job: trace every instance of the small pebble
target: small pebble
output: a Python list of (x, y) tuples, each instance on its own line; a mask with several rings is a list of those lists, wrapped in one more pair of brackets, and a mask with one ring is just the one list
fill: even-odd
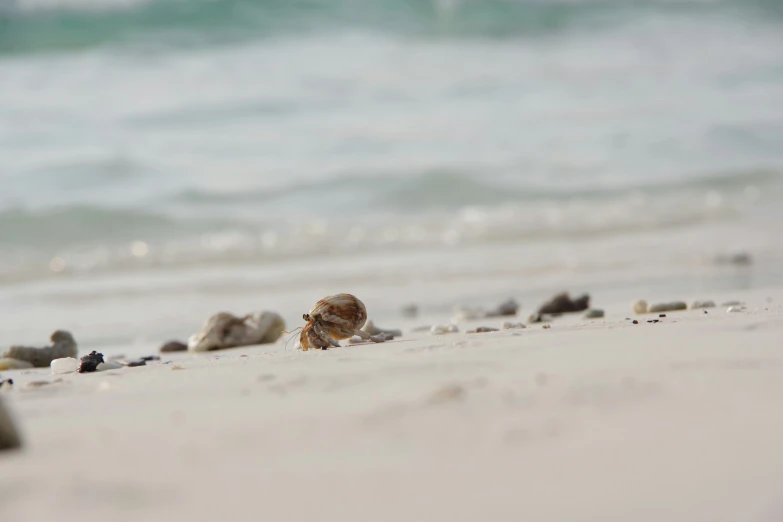
[(666, 314), (659, 314), (660, 319), (661, 318), (665, 318), (666, 316)]
[(123, 365), (117, 362), (100, 362), (96, 367), (96, 371), (105, 371), (110, 370), (119, 369), (123, 367)]
[(415, 318), (418, 314), (419, 310), (417, 304), (411, 304), (404, 306), (401, 310), (402, 316), (410, 318)]
[(588, 319), (603, 318), (605, 315), (604, 310), (600, 309), (590, 309), (585, 313), (584, 318)]
[(129, 367), (133, 367), (146, 366), (146, 360), (142, 359), (140, 360), (130, 361), (125, 364)]
[(715, 307), (715, 303), (713, 301), (709, 300), (704, 300), (700, 301), (698, 300), (691, 303), (690, 309), (698, 309), (711, 308)]
[(657, 323), (660, 321), (657, 319), (652, 319), (654, 320), (649, 320), (646, 322), (651, 323)]
[(633, 320), (632, 323), (635, 324), (639, 324), (638, 321), (639, 320)]
[(142, 361), (147, 361), (145, 362), (154, 361), (160, 360), (160, 357), (157, 355), (150, 355), (148, 356), (144, 356), (139, 359)]
[(186, 344), (180, 341), (170, 341), (164, 344), (159, 350), (162, 353), (178, 352), (183, 351), (187, 351), (188, 348)]
[(99, 353), (93, 350), (91, 353), (81, 358), (78, 370), (79, 373), (85, 373), (92, 372), (96, 371), (98, 365), (104, 362), (103, 354)]
[(456, 325), (451, 324), (447, 325), (435, 325), (431, 327), (430, 332), (433, 335), (441, 335), (449, 333), (455, 333), (459, 331)]
[(744, 310), (744, 308), (740, 306), (731, 306), (727, 308), (727, 313), (734, 313), (743, 312)]
[(484, 326), (480, 326), (482, 327), (478, 327), (474, 330), (469, 331), (466, 333), (483, 333), (499, 331), (499, 329), (497, 328), (490, 327)]
[(662, 303), (657, 303), (649, 306), (648, 313), (654, 313), (671, 311), (686, 310), (688, 305), (682, 301), (672, 301), (674, 302)]
[(632, 305), (634, 313), (638, 314), (642, 314), (647, 313), (648, 305), (648, 303), (644, 300), (638, 300)]
[(79, 367), (79, 362), (77, 359), (68, 357), (69, 358), (62, 358), (53, 360), (50, 365), (52, 375), (62, 374), (73, 373), (78, 371)]
[(544, 329), (550, 329), (551, 327), (551, 325), (547, 324), (545, 324), (541, 327)]
[(527, 327), (522, 323), (520, 322), (514, 322), (504, 321), (501, 325), (502, 330), (503, 329), (523, 329)]

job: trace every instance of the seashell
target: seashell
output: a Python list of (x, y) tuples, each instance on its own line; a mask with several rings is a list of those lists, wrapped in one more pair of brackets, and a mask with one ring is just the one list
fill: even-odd
[(238, 317), (226, 312), (221, 312), (211, 316), (200, 332), (191, 336), (188, 341), (188, 350), (196, 352), (201, 352), (243, 346), (271, 343), (277, 341), (284, 331), (285, 325), (283, 318), (277, 313), (267, 311)]
[(381, 333), (385, 334), (388, 340), (393, 338), (402, 336), (402, 331), (399, 329), (387, 329), (381, 328), (377, 326), (371, 321), (367, 321), (362, 330), (371, 335), (376, 335)]
[(371, 335), (361, 329), (367, 321), (367, 314), (365, 305), (357, 298), (350, 294), (342, 293), (323, 298), (316, 303), (308, 314), (303, 314), (303, 319), (307, 322), (300, 335), (300, 344), (304, 352), (311, 347), (318, 349), (326, 349), (331, 346), (340, 347), (338, 340), (347, 339), (355, 335), (359, 335), (362, 339), (377, 342), (382, 342), (386, 340), (386, 335), (382, 333)]

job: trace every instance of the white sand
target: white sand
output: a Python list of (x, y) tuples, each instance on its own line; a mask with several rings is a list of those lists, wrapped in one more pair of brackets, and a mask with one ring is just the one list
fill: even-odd
[[(285, 352), (281, 344), (193, 356), (185, 354), (165, 358), (173, 363), (94, 374), (61, 376), (62, 382), (39, 388), (25, 387), (29, 381), (59, 379), (42, 370), (3, 373), (17, 382), (4, 396), (24, 434), (25, 450), (0, 456), (0, 520), (156, 521), (183, 520), (453, 521), (750, 522), (783, 520), (783, 307), (783, 290), (766, 292), (732, 294), (748, 301), (747, 313), (727, 314), (724, 308), (672, 313), (660, 324), (631, 324), (629, 302), (608, 311), (607, 320), (560, 319), (548, 331), (538, 326), (521, 331), (437, 336), (418, 334), (382, 345), (350, 346), (325, 352)], [(476, 323), (498, 326), (500, 318)]]

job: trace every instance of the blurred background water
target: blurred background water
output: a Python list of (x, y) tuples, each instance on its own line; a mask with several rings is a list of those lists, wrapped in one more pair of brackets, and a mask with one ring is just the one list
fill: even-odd
[(573, 283), (614, 288), (692, 285), (697, 273), (699, 289), (744, 287), (783, 282), (783, 254), (783, 3), (771, 0), (5, 0), (0, 3), (0, 308), (7, 323), (4, 335), (27, 338), (41, 313), (65, 322), (61, 307), (82, 294), (82, 305), (117, 321), (131, 309), (128, 295), (146, 295), (135, 312), (151, 314), (166, 287), (180, 299), (210, 296), (210, 307), (239, 303), (216, 295), (270, 295), (304, 287), (312, 292), (382, 283), (420, 299), (435, 299), (434, 285), (455, 280), (498, 295)]

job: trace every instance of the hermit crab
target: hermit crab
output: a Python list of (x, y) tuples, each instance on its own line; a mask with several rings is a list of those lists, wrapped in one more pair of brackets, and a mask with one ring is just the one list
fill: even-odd
[(386, 335), (382, 333), (375, 335), (371, 335), (361, 329), (365, 324), (367, 317), (366, 307), (360, 300), (351, 294), (342, 293), (326, 297), (318, 301), (308, 313), (303, 315), (303, 319), (308, 323), (302, 328), (299, 339), (302, 350), (306, 351), (311, 347), (318, 349), (327, 350), (330, 346), (339, 347), (338, 340), (346, 339), (356, 335), (364, 339), (378, 343), (386, 340)]

